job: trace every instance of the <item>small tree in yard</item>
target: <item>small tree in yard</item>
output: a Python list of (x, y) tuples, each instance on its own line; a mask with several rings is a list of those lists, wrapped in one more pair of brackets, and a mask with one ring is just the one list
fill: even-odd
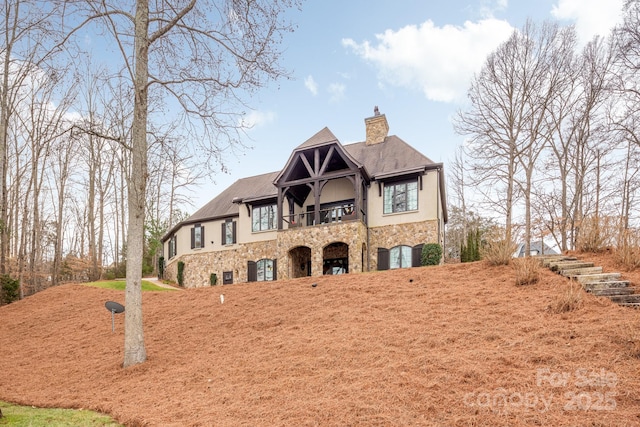
[(15, 279), (12, 279), (8, 274), (0, 275), (0, 305), (8, 304), (19, 299), (19, 281)]
[(162, 280), (163, 278), (164, 280), (164, 273), (166, 265), (165, 262), (165, 258), (162, 256), (161, 255), (158, 259), (158, 279)]
[(177, 263), (177, 280), (178, 284), (182, 287), (183, 286), (184, 274), (184, 270), (185, 264), (182, 260)]
[(422, 249), (421, 264), (422, 266), (439, 265), (442, 258), (442, 248), (440, 244), (434, 243), (430, 243), (424, 245)]
[(481, 241), (480, 232), (479, 228), (474, 230), (469, 230), (467, 233), (466, 246), (465, 244), (461, 245), (460, 254), (460, 258), (461, 262), (471, 262), (480, 260), (480, 249)]

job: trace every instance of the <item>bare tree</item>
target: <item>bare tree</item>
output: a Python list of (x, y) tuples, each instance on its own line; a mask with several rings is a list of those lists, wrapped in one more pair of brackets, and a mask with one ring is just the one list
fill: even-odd
[(53, 154), (53, 162), (49, 176), (51, 188), (55, 189), (55, 195), (52, 194), (53, 204), (56, 210), (54, 222), (55, 230), (54, 251), (51, 269), (51, 282), (53, 286), (58, 285), (60, 278), (60, 273), (64, 251), (65, 232), (67, 221), (65, 213), (66, 211), (66, 203), (68, 196), (68, 188), (70, 179), (77, 164), (78, 154), (78, 143), (72, 131), (56, 140), (52, 148)]
[[(472, 107), (458, 116), (457, 128), (460, 133), (471, 135), (473, 146), (469, 151), (475, 181), (490, 186), (484, 188), (495, 207), (503, 204), (506, 217), (507, 238), (510, 232), (515, 196), (521, 196), (524, 203), (524, 240), (528, 254), (534, 221), (532, 206), (535, 195), (540, 217), (534, 220), (538, 227), (546, 223), (550, 229), (560, 233), (559, 242), (563, 250), (567, 248), (567, 230), (574, 228), (569, 219), (574, 222), (585, 210), (584, 194), (587, 174), (595, 171), (594, 164), (607, 153), (608, 146), (603, 147), (596, 136), (597, 119), (601, 120), (601, 108), (606, 99), (608, 76), (611, 62), (606, 45), (597, 39), (586, 47), (580, 61), (576, 60), (576, 37), (573, 27), (560, 28), (556, 23), (545, 23), (539, 27), (528, 21), (521, 30), (516, 30), (511, 38), (490, 55), (482, 71), (474, 78), (469, 93)], [(562, 210), (559, 215), (555, 209), (556, 203), (544, 203), (547, 196), (555, 198)], [(496, 182), (505, 186), (501, 194), (494, 195)], [(543, 159), (548, 146), (553, 154), (550, 159)], [(550, 192), (545, 188), (557, 185), (561, 189)], [(561, 224), (555, 224), (559, 216)], [(537, 233), (546, 234), (540, 228)]]
[(454, 126), (457, 132), (470, 137), (468, 154), (471, 162), (472, 179), (471, 183), (489, 200), (496, 211), (505, 213), (505, 240), (509, 243), (512, 239), (513, 210), (516, 196), (516, 176), (518, 168), (519, 145), (524, 137), (527, 115), (527, 82), (522, 74), (526, 69), (521, 61), (526, 58), (527, 41), (523, 42), (523, 37), (517, 29), (506, 42), (499, 46), (497, 50), (489, 55), (481, 71), (472, 80), (468, 95), (470, 105), (467, 110), (458, 112)]
[[(459, 251), (467, 235), (467, 207), (465, 193), (466, 187), (465, 180), (466, 170), (465, 172), (464, 150), (464, 146), (459, 146), (456, 150), (453, 160), (450, 162), (448, 183), (451, 190), (450, 193), (453, 197), (456, 208), (455, 212), (460, 214), (461, 227), (454, 227), (453, 224), (447, 226), (447, 236), (446, 243), (449, 248), (444, 251), (448, 257), (457, 258), (460, 256)], [(450, 209), (451, 213), (455, 211)]]
[(10, 224), (8, 212), (8, 151), (11, 121), (24, 90), (30, 83), (30, 79), (41, 66), (57, 52), (55, 32), (59, 26), (52, 25), (51, 18), (58, 15), (57, 5), (42, 3), (37, 0), (6, 0), (0, 4), (0, 13), (2, 21), (0, 25), (0, 67), (2, 71), (2, 79), (0, 83), (0, 275), (7, 272), (7, 258), (9, 251)]
[[(191, 137), (200, 136), (194, 141), (201, 141), (202, 152), (212, 161), (219, 160), (220, 148), (226, 141), (237, 142), (238, 116), (231, 107), (236, 100), (242, 105), (243, 93), (255, 90), (272, 80), (286, 75), (278, 65), (279, 54), (277, 47), (283, 33), (291, 30), (291, 26), (283, 22), (280, 12), (298, 2), (294, 1), (203, 1), (187, 0), (150, 2), (146, 0), (137, 0), (133, 8), (124, 2), (85, 0), (74, 4), (85, 17), (76, 19), (88, 25), (98, 25), (112, 36), (122, 56), (122, 63), (132, 84), (134, 104), (131, 141), (120, 141), (131, 152), (131, 162), (127, 185), (128, 190), (127, 267), (124, 367), (146, 361), (142, 319), (141, 276), (144, 232), (146, 187), (148, 176), (148, 150), (149, 96), (150, 90), (157, 91), (158, 100), (170, 95), (181, 107), (183, 128), (188, 129)], [(220, 100), (230, 102), (228, 109), (221, 110)]]
[[(42, 241), (43, 219), (42, 207), (44, 198), (42, 188), (46, 181), (44, 175), (50, 160), (51, 149), (55, 141), (63, 136), (69, 130), (69, 124), (65, 119), (69, 107), (73, 100), (73, 92), (64, 92), (63, 87), (73, 91), (73, 86), (64, 84), (63, 77), (67, 74), (67, 70), (57, 68), (56, 70), (46, 69), (38, 70), (37, 76), (32, 75), (28, 90), (29, 97), (24, 100), (29, 103), (15, 115), (22, 120), (22, 133), (28, 142), (30, 156), (29, 167), (29, 176), (27, 190), (30, 195), (23, 200), (25, 213), (21, 219), (23, 230), (22, 239), (29, 244), (21, 249), (29, 253), (27, 278), (31, 285), (31, 292), (37, 292), (45, 287), (42, 276), (46, 273), (41, 267), (42, 263), (42, 248), (39, 243)], [(28, 211), (31, 221), (26, 220)], [(24, 272), (19, 268), (19, 275)], [(62, 101), (55, 102), (56, 98)]]
[(518, 145), (518, 153), (517, 160), (525, 177), (516, 180), (524, 199), (525, 219), (524, 238), (526, 254), (530, 254), (530, 248), (532, 229), (532, 201), (534, 173), (536, 172), (540, 157), (547, 145), (549, 130), (546, 125), (549, 109), (554, 99), (571, 81), (571, 72), (573, 65), (573, 57), (576, 44), (576, 37), (573, 27), (561, 28), (557, 24), (546, 22), (539, 29), (529, 23), (523, 30), (521, 42), (526, 47), (520, 60), (522, 69), (520, 81), (526, 94), (525, 99), (525, 130), (522, 141)]
[(630, 226), (629, 222), (635, 197), (634, 193), (638, 190), (637, 179), (637, 149), (640, 145), (640, 0), (626, 0), (624, 8), (624, 16), (622, 24), (615, 28), (613, 34), (615, 45), (615, 60), (616, 86), (613, 91), (616, 96), (616, 101), (611, 108), (610, 119), (612, 134), (621, 144), (624, 148), (624, 154), (620, 165), (623, 169), (623, 178), (616, 180), (621, 183), (622, 191), (617, 191), (621, 196), (620, 229), (624, 230)]

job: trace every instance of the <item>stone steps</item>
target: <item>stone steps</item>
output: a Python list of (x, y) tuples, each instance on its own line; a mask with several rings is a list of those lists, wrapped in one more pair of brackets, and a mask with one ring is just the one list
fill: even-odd
[(553, 271), (561, 271), (573, 269), (579, 269), (583, 268), (594, 267), (594, 262), (565, 261), (554, 261), (549, 263), (549, 268)]
[(573, 278), (579, 275), (588, 274), (598, 274), (603, 272), (603, 267), (586, 267), (584, 268), (570, 268), (559, 270), (558, 273), (566, 277)]
[(640, 294), (632, 294), (628, 295), (613, 295), (609, 297), (613, 302), (620, 303), (635, 303), (640, 304)]
[(638, 309), (640, 309), (640, 303), (627, 303), (619, 302), (618, 305), (625, 307), (633, 308)]
[(621, 279), (621, 274), (616, 272), (604, 273), (601, 266), (595, 266), (594, 263), (581, 261), (574, 257), (559, 255), (541, 257), (541, 261), (542, 265), (557, 273), (576, 281), (581, 284), (584, 290), (597, 296), (607, 297), (612, 301), (624, 307), (636, 308), (640, 308), (640, 294), (636, 292), (636, 288), (630, 286), (629, 281)]
[(615, 281), (621, 277), (621, 273), (600, 273), (598, 274), (591, 274), (579, 275), (574, 278), (581, 284), (589, 283), (593, 283)]
[[(631, 287), (619, 287), (621, 288), (616, 288), (596, 289), (588, 291), (594, 295), (599, 296), (610, 296), (608, 297), (616, 296), (634, 295), (637, 289)], [(639, 294), (635, 296), (640, 296)]]
[(588, 292), (601, 290), (605, 289), (616, 288), (624, 288), (629, 286), (629, 281), (621, 280), (617, 281), (612, 281), (596, 282), (583, 284), (583, 288)]
[(541, 261), (543, 266), (545, 267), (549, 267), (550, 263), (554, 262), (567, 261), (577, 261), (577, 258), (575, 257), (563, 255), (548, 255), (546, 256), (540, 256)]

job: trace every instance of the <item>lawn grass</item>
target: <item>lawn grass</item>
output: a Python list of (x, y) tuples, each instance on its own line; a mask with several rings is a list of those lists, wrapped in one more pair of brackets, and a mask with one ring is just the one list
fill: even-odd
[(121, 425), (116, 422), (109, 416), (86, 410), (36, 408), (31, 406), (22, 406), (0, 401), (0, 407), (3, 416), (0, 420), (0, 426), (5, 426), (19, 427), (23, 426), (36, 427), (47, 427), (51, 426), (62, 427), (74, 427), (78, 426), (97, 427), (120, 427)]
[[(98, 281), (86, 283), (86, 285), (102, 288), (108, 289), (125, 290), (125, 284), (126, 284), (124, 280), (113, 280), (109, 281)], [(142, 279), (142, 291), (172, 291), (172, 289), (161, 287), (150, 282)]]

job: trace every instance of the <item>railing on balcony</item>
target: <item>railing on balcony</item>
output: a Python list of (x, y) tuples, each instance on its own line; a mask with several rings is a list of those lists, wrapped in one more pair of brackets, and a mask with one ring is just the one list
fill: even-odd
[(364, 212), (360, 211), (360, 215), (355, 211), (353, 207), (335, 207), (319, 210), (319, 222), (316, 224), (315, 211), (310, 211), (303, 213), (289, 215), (284, 217), (284, 221), (288, 224), (288, 228), (303, 227), (353, 221), (364, 218)]

